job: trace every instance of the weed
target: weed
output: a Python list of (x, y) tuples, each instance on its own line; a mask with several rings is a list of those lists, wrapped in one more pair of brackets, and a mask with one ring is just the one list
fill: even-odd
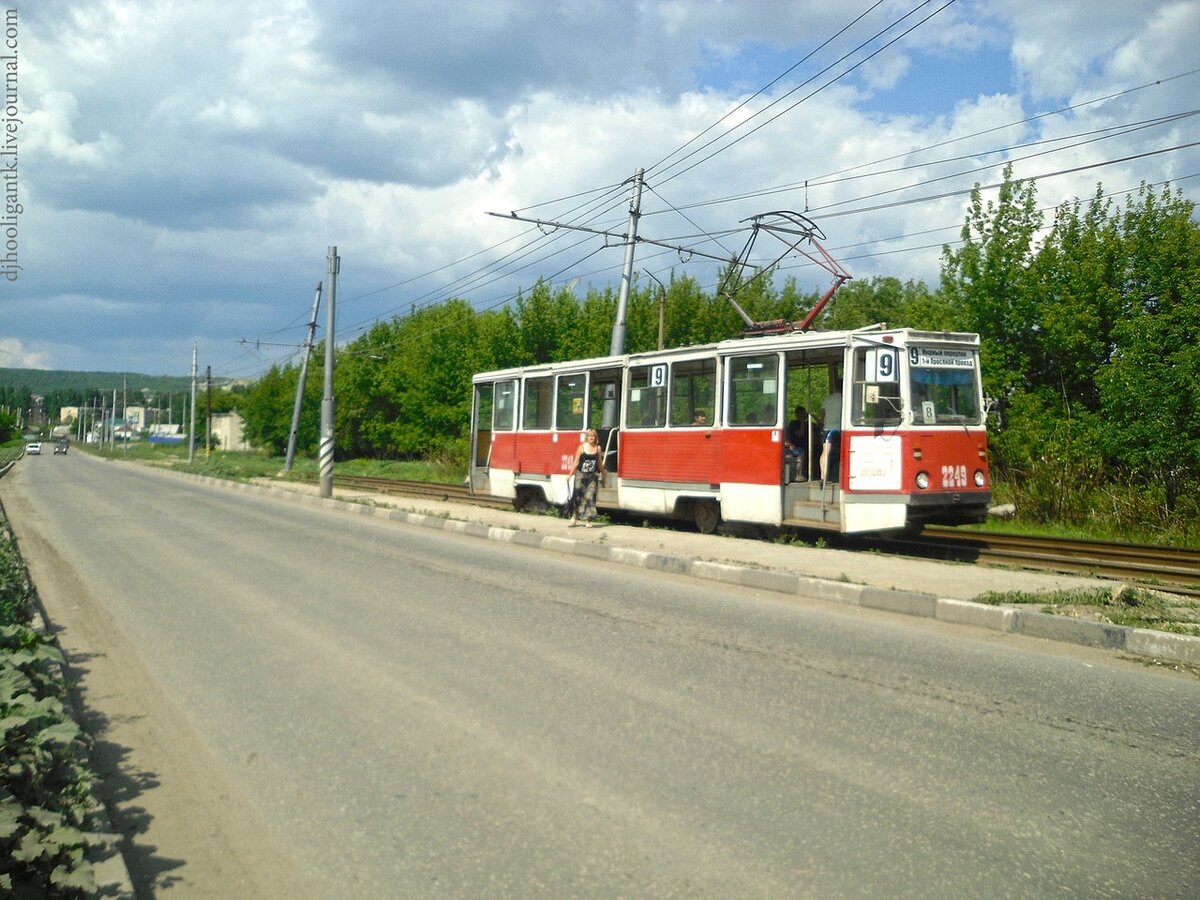
[(1039, 605), (1045, 613), (1082, 618), (1087, 617), (1112, 624), (1200, 636), (1200, 603), (1184, 600), (1144, 588), (1123, 585), (1111, 590), (1101, 588), (1033, 594), (1026, 592), (986, 592), (976, 597), (976, 602), (998, 605)]

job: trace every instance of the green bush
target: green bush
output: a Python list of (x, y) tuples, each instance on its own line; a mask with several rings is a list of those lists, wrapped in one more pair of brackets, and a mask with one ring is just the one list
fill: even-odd
[(0, 626), (28, 623), (31, 604), (31, 590), (24, 564), (5, 524), (0, 519)]
[(88, 830), (98, 809), (91, 793), (92, 776), (86, 767), (86, 754), (79, 728), (66, 712), (57, 667), (62, 660), (60, 652), (34, 631), (20, 624), (0, 627), (0, 729), (4, 730), (0, 753), (0, 891), (44, 896), (75, 897), (96, 889), (94, 870), (87, 858), (89, 847), (107, 844), (111, 837)]

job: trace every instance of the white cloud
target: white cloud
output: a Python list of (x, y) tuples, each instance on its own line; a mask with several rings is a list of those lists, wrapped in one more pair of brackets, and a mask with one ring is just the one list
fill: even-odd
[(100, 168), (117, 157), (121, 150), (121, 143), (116, 136), (102, 130), (94, 141), (81, 141), (76, 137), (75, 128), (80, 119), (78, 99), (71, 93), (63, 91), (50, 91), (43, 95), (41, 105), (23, 113), (24, 152), (35, 155), (43, 153), (55, 160), (90, 169)]
[(28, 349), (20, 339), (0, 337), (0, 366), (8, 368), (46, 369), (51, 367), (48, 363), (48, 358), (45, 352)]

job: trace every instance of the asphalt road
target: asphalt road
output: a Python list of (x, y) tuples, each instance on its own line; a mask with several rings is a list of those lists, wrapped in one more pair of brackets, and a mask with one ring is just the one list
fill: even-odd
[[(147, 717), (169, 704), (237, 822), (183, 803), (154, 805), (177, 766), (155, 764), (153, 748), (121, 747), (112, 757), (127, 787), (117, 803), (146, 812), (128, 849), (156, 874), (140, 876), (146, 889), (167, 897), (172, 883), (216, 896), (237, 887), (211, 866), (189, 875), (190, 845), (170, 846), (170, 816), (211, 814), (213, 839), (250, 820), (306, 889), (323, 896), (469, 897), (1200, 896), (1200, 681), (1094, 651), (614, 567), (216, 488), (75, 454), (23, 460), (0, 488), (20, 540), (56, 585), (51, 614), (102, 616), (148, 682)], [(84, 691), (88, 706), (114, 702)]]

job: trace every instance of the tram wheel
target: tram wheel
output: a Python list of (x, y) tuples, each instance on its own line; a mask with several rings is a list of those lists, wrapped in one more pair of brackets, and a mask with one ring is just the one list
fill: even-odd
[(518, 511), (537, 513), (543, 512), (548, 508), (548, 504), (543, 493), (539, 489), (522, 487), (517, 489), (513, 502), (514, 508)]
[(712, 500), (703, 500), (694, 502), (693, 509), (693, 519), (698, 530), (704, 534), (710, 534), (715, 531), (721, 520), (719, 502)]

